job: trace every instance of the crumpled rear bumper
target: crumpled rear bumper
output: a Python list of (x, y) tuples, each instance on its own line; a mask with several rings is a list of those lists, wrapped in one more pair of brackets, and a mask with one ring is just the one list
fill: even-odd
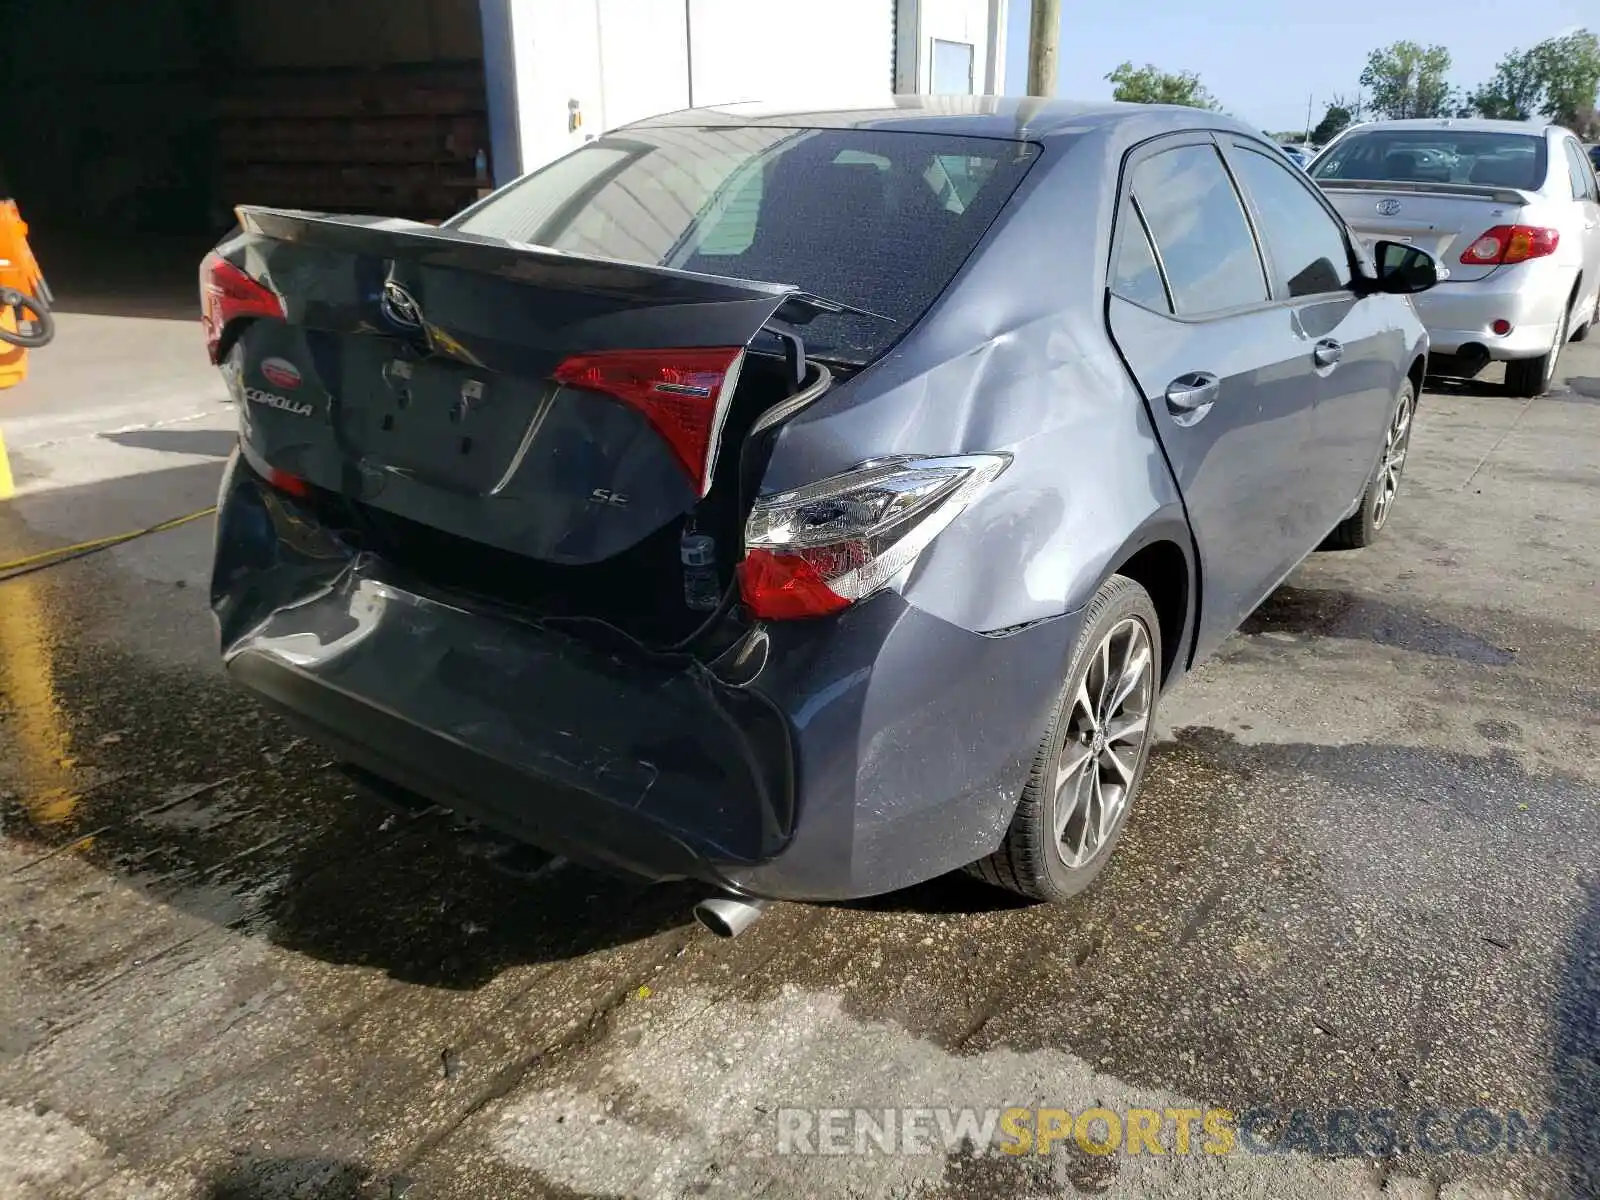
[(430, 592), (371, 555), (353, 553), (303, 508), (236, 463), (224, 484), (211, 596), (229, 674), (356, 766), (522, 840), (582, 861), (657, 879), (695, 878), (720, 887), (774, 898), (835, 899), (881, 893), (981, 858), (1000, 841), (1038, 743), (1077, 620), (1069, 617), (998, 639), (959, 630), (885, 594), (831, 619), (756, 627), (715, 664), (647, 650), (623, 636), (582, 636)]

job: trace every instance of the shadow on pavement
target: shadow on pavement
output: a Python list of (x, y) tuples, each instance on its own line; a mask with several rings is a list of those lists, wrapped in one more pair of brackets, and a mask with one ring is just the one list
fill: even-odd
[(365, 1168), (334, 1158), (306, 1157), (263, 1158), (241, 1155), (212, 1181), (203, 1194), (205, 1200), (323, 1200), (355, 1200), (361, 1193), (361, 1186), (368, 1173)]
[(1570, 377), (1567, 381), (1567, 386), (1574, 395), (1589, 400), (1600, 400), (1600, 378), (1594, 377)]
[(147, 429), (99, 434), (101, 439), (129, 447), (224, 458), (230, 454), (237, 443), (238, 435), (234, 430), (193, 430)]
[[(119, 549), (0, 583), (0, 833), (30, 858), (68, 851), (182, 911), (330, 962), (364, 964), (406, 981), (447, 989), (478, 988), (510, 965), (566, 959), (684, 924), (699, 889), (643, 886), (538, 858), (509, 864), (500, 846), (459, 828), (446, 813), (398, 815), (354, 788), (324, 751), (264, 711), (216, 670), (201, 551), (210, 525), (199, 523)], [(214, 496), (216, 465), (204, 464), (30, 497), (24, 527), (18, 510), (0, 508), (0, 545), (30, 550), (113, 532), (170, 514), (174, 494), (202, 485)], [(176, 580), (163, 578), (165, 560), (187, 564)], [(138, 548), (138, 577), (120, 558)]]
[(1241, 624), (1240, 633), (1247, 636), (1268, 633), (1285, 633), (1314, 637), (1357, 639), (1428, 655), (1484, 665), (1505, 665), (1515, 660), (1515, 653), (1461, 628), (1426, 614), (1352, 592), (1281, 586)]
[(1471, 378), (1430, 376), (1425, 381), (1425, 391), (1441, 395), (1452, 396), (1512, 399), (1500, 381), (1487, 381), (1481, 378)]
[(912, 887), (878, 896), (844, 903), (840, 906), (863, 911), (890, 913), (969, 914), (1036, 907), (1034, 902), (991, 885), (963, 872), (954, 872)]

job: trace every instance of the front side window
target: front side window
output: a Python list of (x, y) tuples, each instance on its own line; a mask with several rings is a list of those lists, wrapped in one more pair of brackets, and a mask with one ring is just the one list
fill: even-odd
[(1353, 282), (1347, 244), (1338, 225), (1292, 169), (1264, 154), (1242, 146), (1232, 158), (1241, 182), (1254, 204), (1279, 288), (1294, 298), (1344, 290)]
[(519, 181), (446, 224), (466, 232), (618, 260), (784, 284), (885, 317), (841, 313), (820, 315), (805, 328), (807, 347), (818, 358), (870, 362), (916, 320), (948, 285), (1012, 196), (1039, 151), (1032, 143), (941, 134), (751, 126), (630, 128), (602, 137)]
[(1133, 172), (1132, 188), (1166, 272), (1174, 306), (1179, 315), (1198, 315), (1265, 301), (1268, 295), (1260, 258), (1238, 197), (1216, 149), (1209, 145), (1190, 145), (1163, 151), (1140, 162)]

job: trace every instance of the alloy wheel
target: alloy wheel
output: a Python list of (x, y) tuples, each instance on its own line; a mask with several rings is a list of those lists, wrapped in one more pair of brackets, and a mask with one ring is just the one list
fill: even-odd
[(1063, 862), (1070, 868), (1083, 868), (1107, 845), (1126, 809), (1148, 733), (1155, 692), (1155, 671), (1150, 636), (1142, 620), (1132, 616), (1116, 624), (1099, 643), (1073, 697), (1057, 762), (1055, 817), (1057, 846)]
[(1401, 399), (1386, 434), (1384, 450), (1379, 470), (1379, 489), (1373, 513), (1373, 527), (1377, 529), (1382, 527), (1391, 509), (1407, 457), (1413, 412), (1410, 396)]

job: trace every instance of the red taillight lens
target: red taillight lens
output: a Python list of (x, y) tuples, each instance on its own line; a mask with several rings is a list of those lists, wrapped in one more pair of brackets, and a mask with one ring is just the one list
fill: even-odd
[(745, 526), (747, 554), (737, 570), (741, 596), (747, 608), (758, 618), (782, 620), (829, 615), (894, 583), (932, 541), (1011, 462), (1008, 455), (981, 454), (942, 458), (896, 458), (873, 461), (803, 488), (758, 499)]
[(1554, 229), (1517, 225), (1501, 225), (1490, 228), (1473, 241), (1460, 257), (1460, 262), (1465, 265), (1500, 265), (1520, 262), (1553, 254), (1559, 242), (1559, 231)]
[(759, 548), (750, 549), (737, 569), (741, 597), (748, 608), (758, 617), (779, 620), (821, 616), (847, 608), (852, 601), (833, 592), (809, 560), (798, 555), (782, 554)]
[(605, 393), (640, 412), (668, 445), (702, 495), (708, 490), (710, 470), (724, 409), (721, 399), (733, 391), (744, 351), (742, 347), (600, 352), (571, 356), (558, 366), (552, 378), (561, 384)]
[(277, 468), (268, 468), (265, 478), (269, 485), (287, 494), (300, 498), (307, 498), (310, 494), (310, 487), (306, 480)]
[(224, 331), (235, 320), (248, 317), (267, 317), (282, 320), (286, 317), (283, 301), (278, 295), (217, 254), (212, 252), (202, 261), (200, 273), (201, 320), (211, 361), (219, 362)]

